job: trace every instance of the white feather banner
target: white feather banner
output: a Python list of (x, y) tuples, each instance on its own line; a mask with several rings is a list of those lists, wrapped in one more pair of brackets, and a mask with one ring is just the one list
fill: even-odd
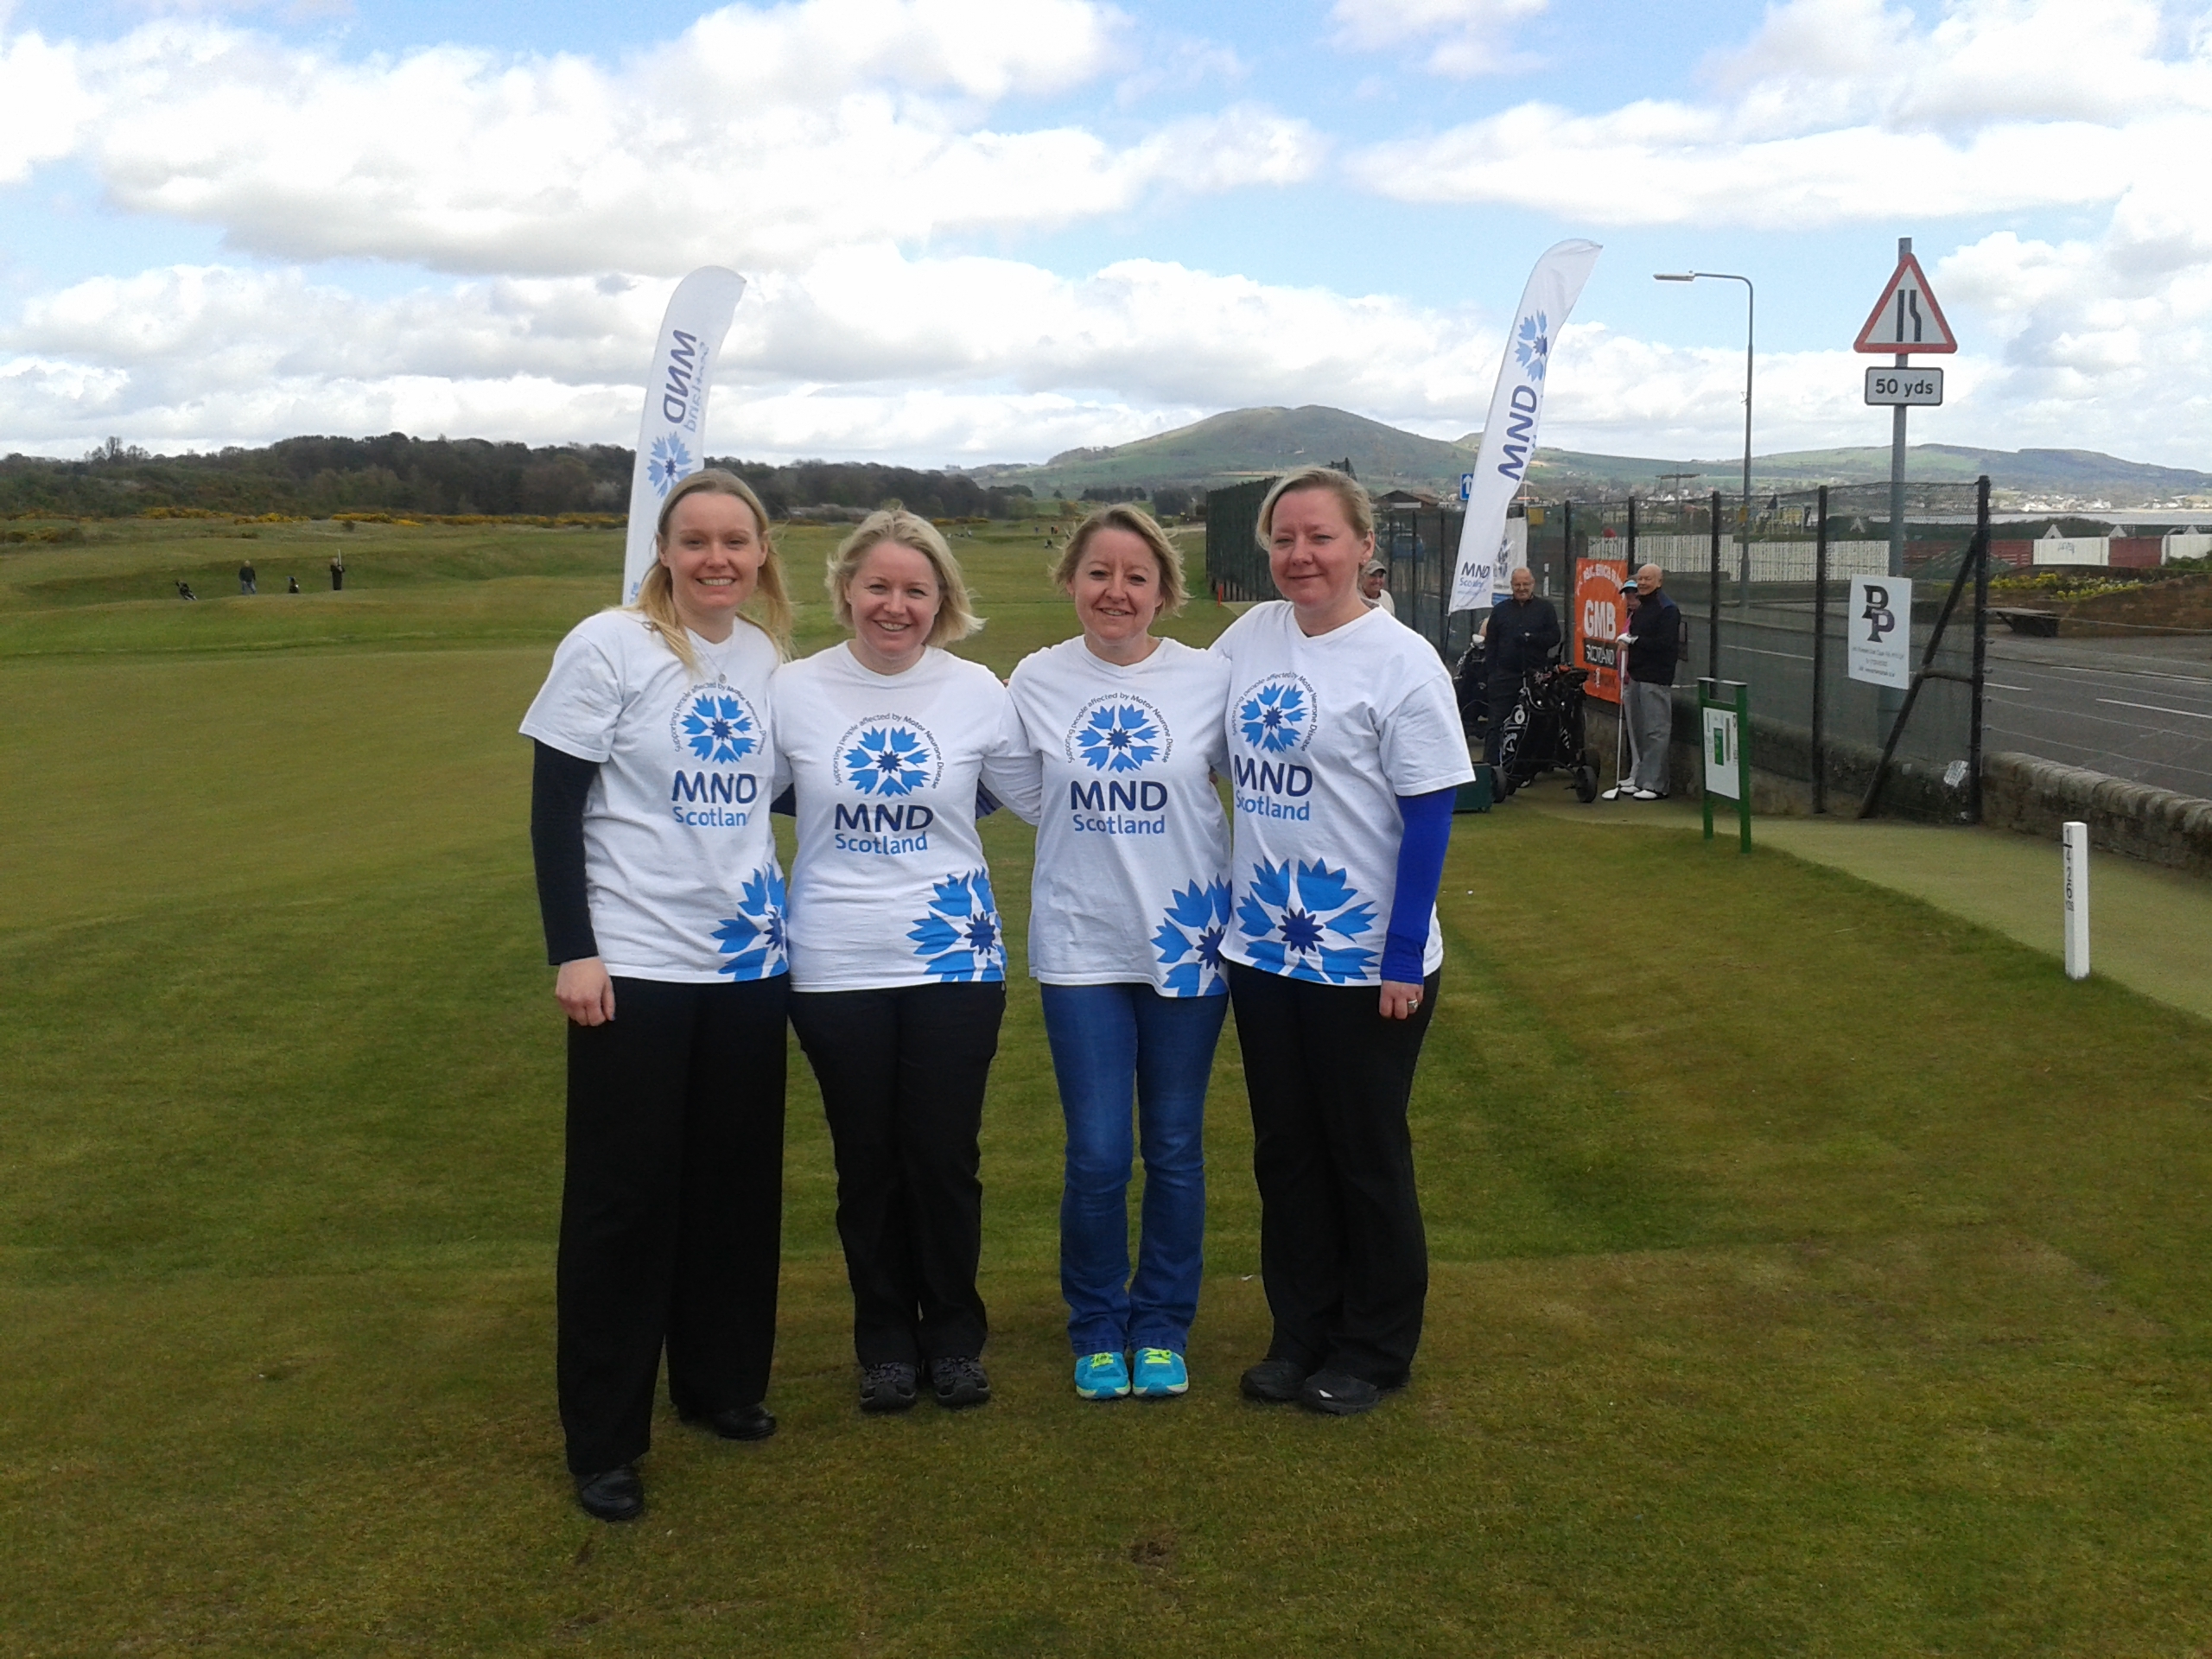
[(690, 273), (677, 286), (664, 313), (645, 390), (632, 478), (622, 582), (622, 603), (632, 603), (655, 560), (654, 537), (661, 501), (672, 484), (704, 465), (707, 409), (714, 369), (737, 304), (746, 288), (744, 278), (721, 267), (704, 267)]

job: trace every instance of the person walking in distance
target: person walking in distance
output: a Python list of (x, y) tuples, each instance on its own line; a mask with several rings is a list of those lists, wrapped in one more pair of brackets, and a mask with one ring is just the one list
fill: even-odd
[(852, 1293), (861, 1410), (880, 1414), (912, 1408), (923, 1370), (940, 1406), (961, 1409), (987, 1403), (986, 1310), (976, 1285), (982, 1226), (979, 1135), (983, 1102), (1007, 997), (1001, 925), (976, 824), (979, 782), (999, 799), (1017, 799), (1033, 786), (1005, 686), (988, 668), (942, 649), (979, 628), (956, 559), (929, 519), (888, 509), (865, 518), (831, 556), (826, 582), (834, 614), (851, 637), (779, 670), (772, 685), (779, 757), (792, 789), (797, 831), (790, 888), (791, 1023), (819, 1084), (837, 1173), (836, 1221)]
[(238, 574), (241, 595), (254, 595), (257, 593), (257, 575), (254, 566), (250, 557), (242, 563)]
[[(1211, 1062), (1228, 1002), (1218, 946), (1230, 919), (1229, 830), (1212, 778), (1229, 770), (1224, 719), (1230, 669), (1224, 658), (1151, 632), (1185, 597), (1180, 556), (1155, 521), (1136, 508), (1113, 505), (1090, 514), (1074, 531), (1053, 577), (1073, 601), (1081, 634), (1024, 658), (1008, 688), (1042, 791), (1036, 810), (1014, 803), (1038, 827), (1028, 944), (1066, 1127), (1060, 1268), (1078, 1397), (1167, 1399), (1187, 1390), (1187, 1342), (1201, 1285), (1205, 1211), (1204, 1114)], [(1133, 1162), (1132, 1103), (1145, 1171), (1141, 1233), (1135, 1275), (1130, 1271), (1127, 1198)]]
[(1363, 603), (1358, 580), (1375, 544), (1373, 509), (1364, 489), (1344, 473), (1314, 467), (1285, 476), (1262, 505), (1257, 532), (1282, 601), (1258, 604), (1230, 626), (1212, 648), (1230, 664), (1225, 729), (1235, 796), (1230, 925), (1223, 943), (1255, 1131), (1254, 1168), (1262, 1203), (1260, 1255), (1273, 1330), (1267, 1353), (1240, 1381), (1246, 1396), (1338, 1415), (1366, 1411), (1407, 1382), (1422, 1326), (1428, 1268), (1407, 1114), (1414, 1071), (1439, 990), (1444, 948), (1434, 904), (1450, 836), (1454, 792), (1473, 777), (1449, 677), (1428, 642)]
[(766, 1408), (777, 1313), (786, 1050), (784, 890), (767, 810), (777, 756), (768, 685), (785, 649), (791, 613), (762, 504), (734, 475), (709, 468), (672, 486), (659, 513), (656, 558), (632, 606), (591, 615), (569, 633), (521, 728), (535, 743), (531, 831), (549, 958), (559, 967), (554, 994), (568, 1020), (565, 1160), (556, 1273), (556, 1388), (569, 1466), (582, 1510), (609, 1522), (633, 1518), (645, 1506), (635, 1461), (646, 1451), (664, 1350), (670, 1399), (682, 1420), (728, 1440), (763, 1440), (778, 1427)]
[(1667, 796), (1673, 711), (1672, 687), (1681, 652), (1681, 619), (1678, 607), (1663, 589), (1663, 571), (1655, 563), (1640, 566), (1630, 585), (1637, 601), (1618, 643), (1625, 651), (1622, 708), (1634, 759), (1630, 778), (1607, 792), (1606, 798), (1628, 798), (1648, 802)]

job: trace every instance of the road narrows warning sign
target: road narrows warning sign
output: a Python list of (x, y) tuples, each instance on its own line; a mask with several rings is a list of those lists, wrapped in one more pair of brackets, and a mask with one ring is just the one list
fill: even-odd
[(1959, 348), (1916, 258), (1909, 252), (1904, 254), (1853, 346), (1855, 352), (1881, 353), (1955, 353)]

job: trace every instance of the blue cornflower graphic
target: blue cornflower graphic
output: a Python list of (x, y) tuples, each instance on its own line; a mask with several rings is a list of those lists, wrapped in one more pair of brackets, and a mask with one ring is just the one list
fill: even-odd
[(693, 458), (681, 439), (671, 435), (665, 435), (654, 441), (647, 464), (648, 477), (658, 494), (664, 496), (671, 486), (691, 471)]
[(721, 951), (731, 959), (721, 964), (717, 971), (741, 982), (769, 977), (786, 968), (785, 889), (779, 870), (772, 864), (749, 874), (742, 884), (738, 915), (722, 921), (714, 934)]
[(1201, 887), (1197, 881), (1173, 894), (1169, 906), (1153, 938), (1161, 964), (1172, 964), (1163, 988), (1167, 995), (1181, 997), (1212, 995), (1224, 985), (1219, 948), (1230, 917), (1230, 893), (1227, 882), (1217, 880)]
[(1094, 769), (1128, 772), (1137, 770), (1157, 757), (1160, 749), (1158, 728), (1144, 709), (1124, 704), (1103, 707), (1092, 712), (1080, 731), (1078, 743), (1082, 759)]
[(753, 752), (759, 746), (757, 729), (744, 704), (723, 691), (709, 689), (697, 694), (678, 724), (693, 753), (701, 760), (719, 763), (734, 762)]
[(1265, 970), (1319, 982), (1363, 982), (1379, 952), (1350, 944), (1331, 945), (1330, 935), (1350, 943), (1371, 930), (1376, 911), (1348, 882), (1345, 869), (1330, 870), (1321, 860), (1309, 864), (1257, 862), (1237, 910), (1241, 934), (1253, 964)]
[(1519, 324), (1516, 348), (1516, 359), (1523, 368), (1529, 380), (1542, 381), (1547, 372), (1550, 343), (1547, 315), (1540, 311), (1529, 317), (1523, 318)]
[(1238, 718), (1244, 740), (1255, 747), (1275, 753), (1299, 746), (1310, 713), (1302, 688), (1294, 680), (1280, 678), (1262, 683), (1239, 706)]
[(1005, 957), (1001, 926), (986, 870), (978, 869), (937, 882), (928, 912), (917, 920), (907, 934), (928, 971), (944, 982), (1002, 982)]
[(865, 795), (902, 796), (927, 785), (933, 760), (925, 743), (912, 731), (899, 727), (880, 727), (864, 731), (842, 759), (851, 785)]

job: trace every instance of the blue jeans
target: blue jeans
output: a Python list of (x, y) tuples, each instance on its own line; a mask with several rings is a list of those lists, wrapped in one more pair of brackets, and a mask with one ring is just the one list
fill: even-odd
[[(1201, 1284), (1205, 1207), (1204, 1109), (1213, 1054), (1229, 1000), (1225, 995), (1170, 999), (1141, 983), (1041, 987), (1043, 1011), (1066, 1123), (1065, 1175), (1061, 1213), (1062, 1280), (1072, 1349), (1077, 1355), (1155, 1346), (1184, 1352)], [(1132, 1096), (1146, 1173), (1138, 1267), (1130, 1278), (1126, 1192), (1133, 1168)]]

